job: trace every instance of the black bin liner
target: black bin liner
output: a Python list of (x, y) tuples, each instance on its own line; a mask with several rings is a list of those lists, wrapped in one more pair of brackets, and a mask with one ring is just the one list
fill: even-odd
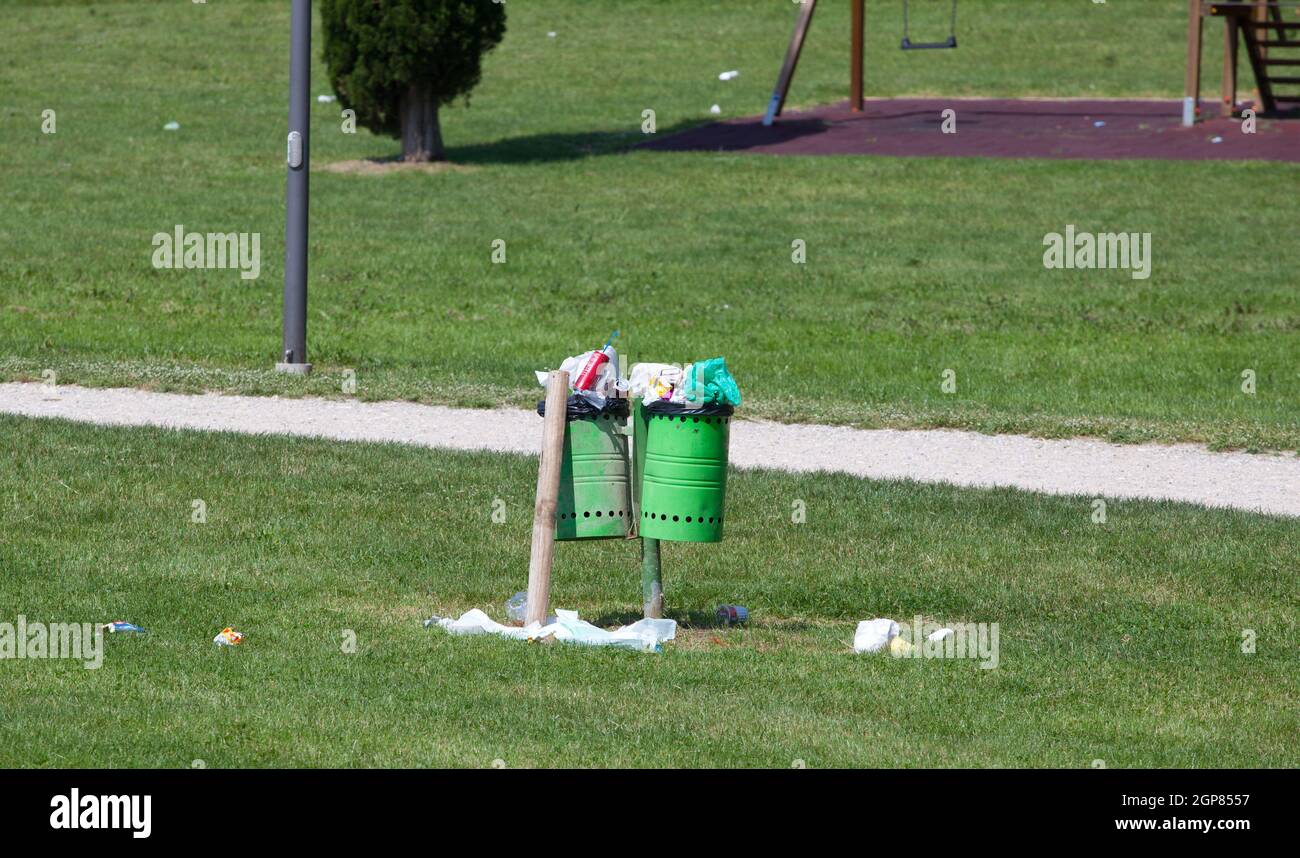
[(667, 401), (658, 401), (646, 407), (646, 412), (653, 414), (661, 414), (677, 416), (732, 416), (734, 412), (734, 406), (725, 403), (713, 404), (677, 404)]
[[(603, 408), (597, 408), (585, 398), (576, 394), (570, 394), (567, 400), (566, 407), (566, 421), (572, 421), (576, 419), (592, 419), (604, 416), (619, 418), (626, 418), (629, 414), (629, 403), (627, 399), (610, 397)], [(545, 416), (545, 400), (540, 400), (536, 410), (539, 416)]]

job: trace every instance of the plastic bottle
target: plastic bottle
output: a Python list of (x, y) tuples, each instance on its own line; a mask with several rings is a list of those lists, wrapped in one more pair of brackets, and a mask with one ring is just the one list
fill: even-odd
[(507, 617), (512, 621), (524, 622), (526, 614), (527, 592), (521, 591), (516, 593), (505, 602)]
[(612, 347), (613, 340), (617, 337), (619, 332), (615, 331), (600, 350), (593, 353), (581, 370), (572, 385), (576, 391), (585, 391), (590, 389), (594, 382), (602, 365), (611, 360), (615, 353)]

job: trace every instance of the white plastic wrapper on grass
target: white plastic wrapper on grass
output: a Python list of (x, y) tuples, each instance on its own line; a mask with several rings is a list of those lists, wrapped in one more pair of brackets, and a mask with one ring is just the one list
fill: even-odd
[(612, 646), (646, 652), (662, 652), (662, 642), (675, 639), (676, 621), (669, 619), (644, 619), (611, 632), (579, 619), (578, 612), (556, 609), (554, 621), (544, 625), (533, 623), (521, 628), (505, 626), (494, 621), (479, 609), (471, 609), (457, 619), (432, 617), (424, 622), (426, 627), (438, 626), (455, 635), (493, 634), (517, 640), (541, 640), (551, 637), (560, 642), (599, 646)]
[(854, 639), (854, 653), (877, 652), (889, 646), (891, 641), (899, 635), (899, 627), (897, 623), (889, 619), (878, 618), (859, 622)]

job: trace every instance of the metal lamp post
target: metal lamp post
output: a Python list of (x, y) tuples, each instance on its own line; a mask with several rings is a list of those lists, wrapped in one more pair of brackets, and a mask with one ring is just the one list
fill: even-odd
[(283, 338), (281, 361), (276, 364), (277, 371), (304, 375), (312, 370), (307, 358), (306, 335), (307, 307), (307, 245), (309, 177), (309, 136), (311, 37), (311, 0), (291, 0), (291, 35), (289, 101), (289, 130), (287, 144), (286, 228), (283, 306)]

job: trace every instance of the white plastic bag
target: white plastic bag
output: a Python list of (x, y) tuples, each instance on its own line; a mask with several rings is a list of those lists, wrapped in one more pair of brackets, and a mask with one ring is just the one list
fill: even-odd
[(891, 641), (899, 635), (899, 627), (897, 623), (889, 619), (878, 618), (859, 622), (854, 637), (854, 653), (876, 652), (888, 647)]
[(648, 405), (665, 400), (682, 401), (673, 398), (682, 386), (683, 375), (681, 367), (669, 364), (649, 363), (639, 363), (633, 365), (630, 371), (629, 392), (631, 396), (642, 398), (643, 404)]
[(479, 609), (471, 609), (457, 619), (432, 617), (423, 624), (427, 627), (437, 626), (453, 634), (461, 635), (492, 634), (519, 640), (538, 640), (552, 636), (557, 641), (597, 646), (614, 646), (649, 652), (662, 651), (661, 642), (675, 638), (676, 621), (661, 619), (644, 619), (611, 632), (579, 619), (578, 612), (557, 609), (554, 618), (546, 625), (533, 623), (521, 628), (505, 626), (494, 621)]
[[(596, 377), (588, 391), (584, 391), (603, 398), (613, 397), (619, 388), (618, 379), (618, 353), (612, 349), (613, 355), (598, 368)], [(579, 355), (569, 357), (564, 360), (558, 369), (569, 373), (569, 382), (571, 390), (583, 368), (596, 351), (590, 350)], [(545, 387), (548, 376), (547, 371), (534, 371), (540, 386)]]

